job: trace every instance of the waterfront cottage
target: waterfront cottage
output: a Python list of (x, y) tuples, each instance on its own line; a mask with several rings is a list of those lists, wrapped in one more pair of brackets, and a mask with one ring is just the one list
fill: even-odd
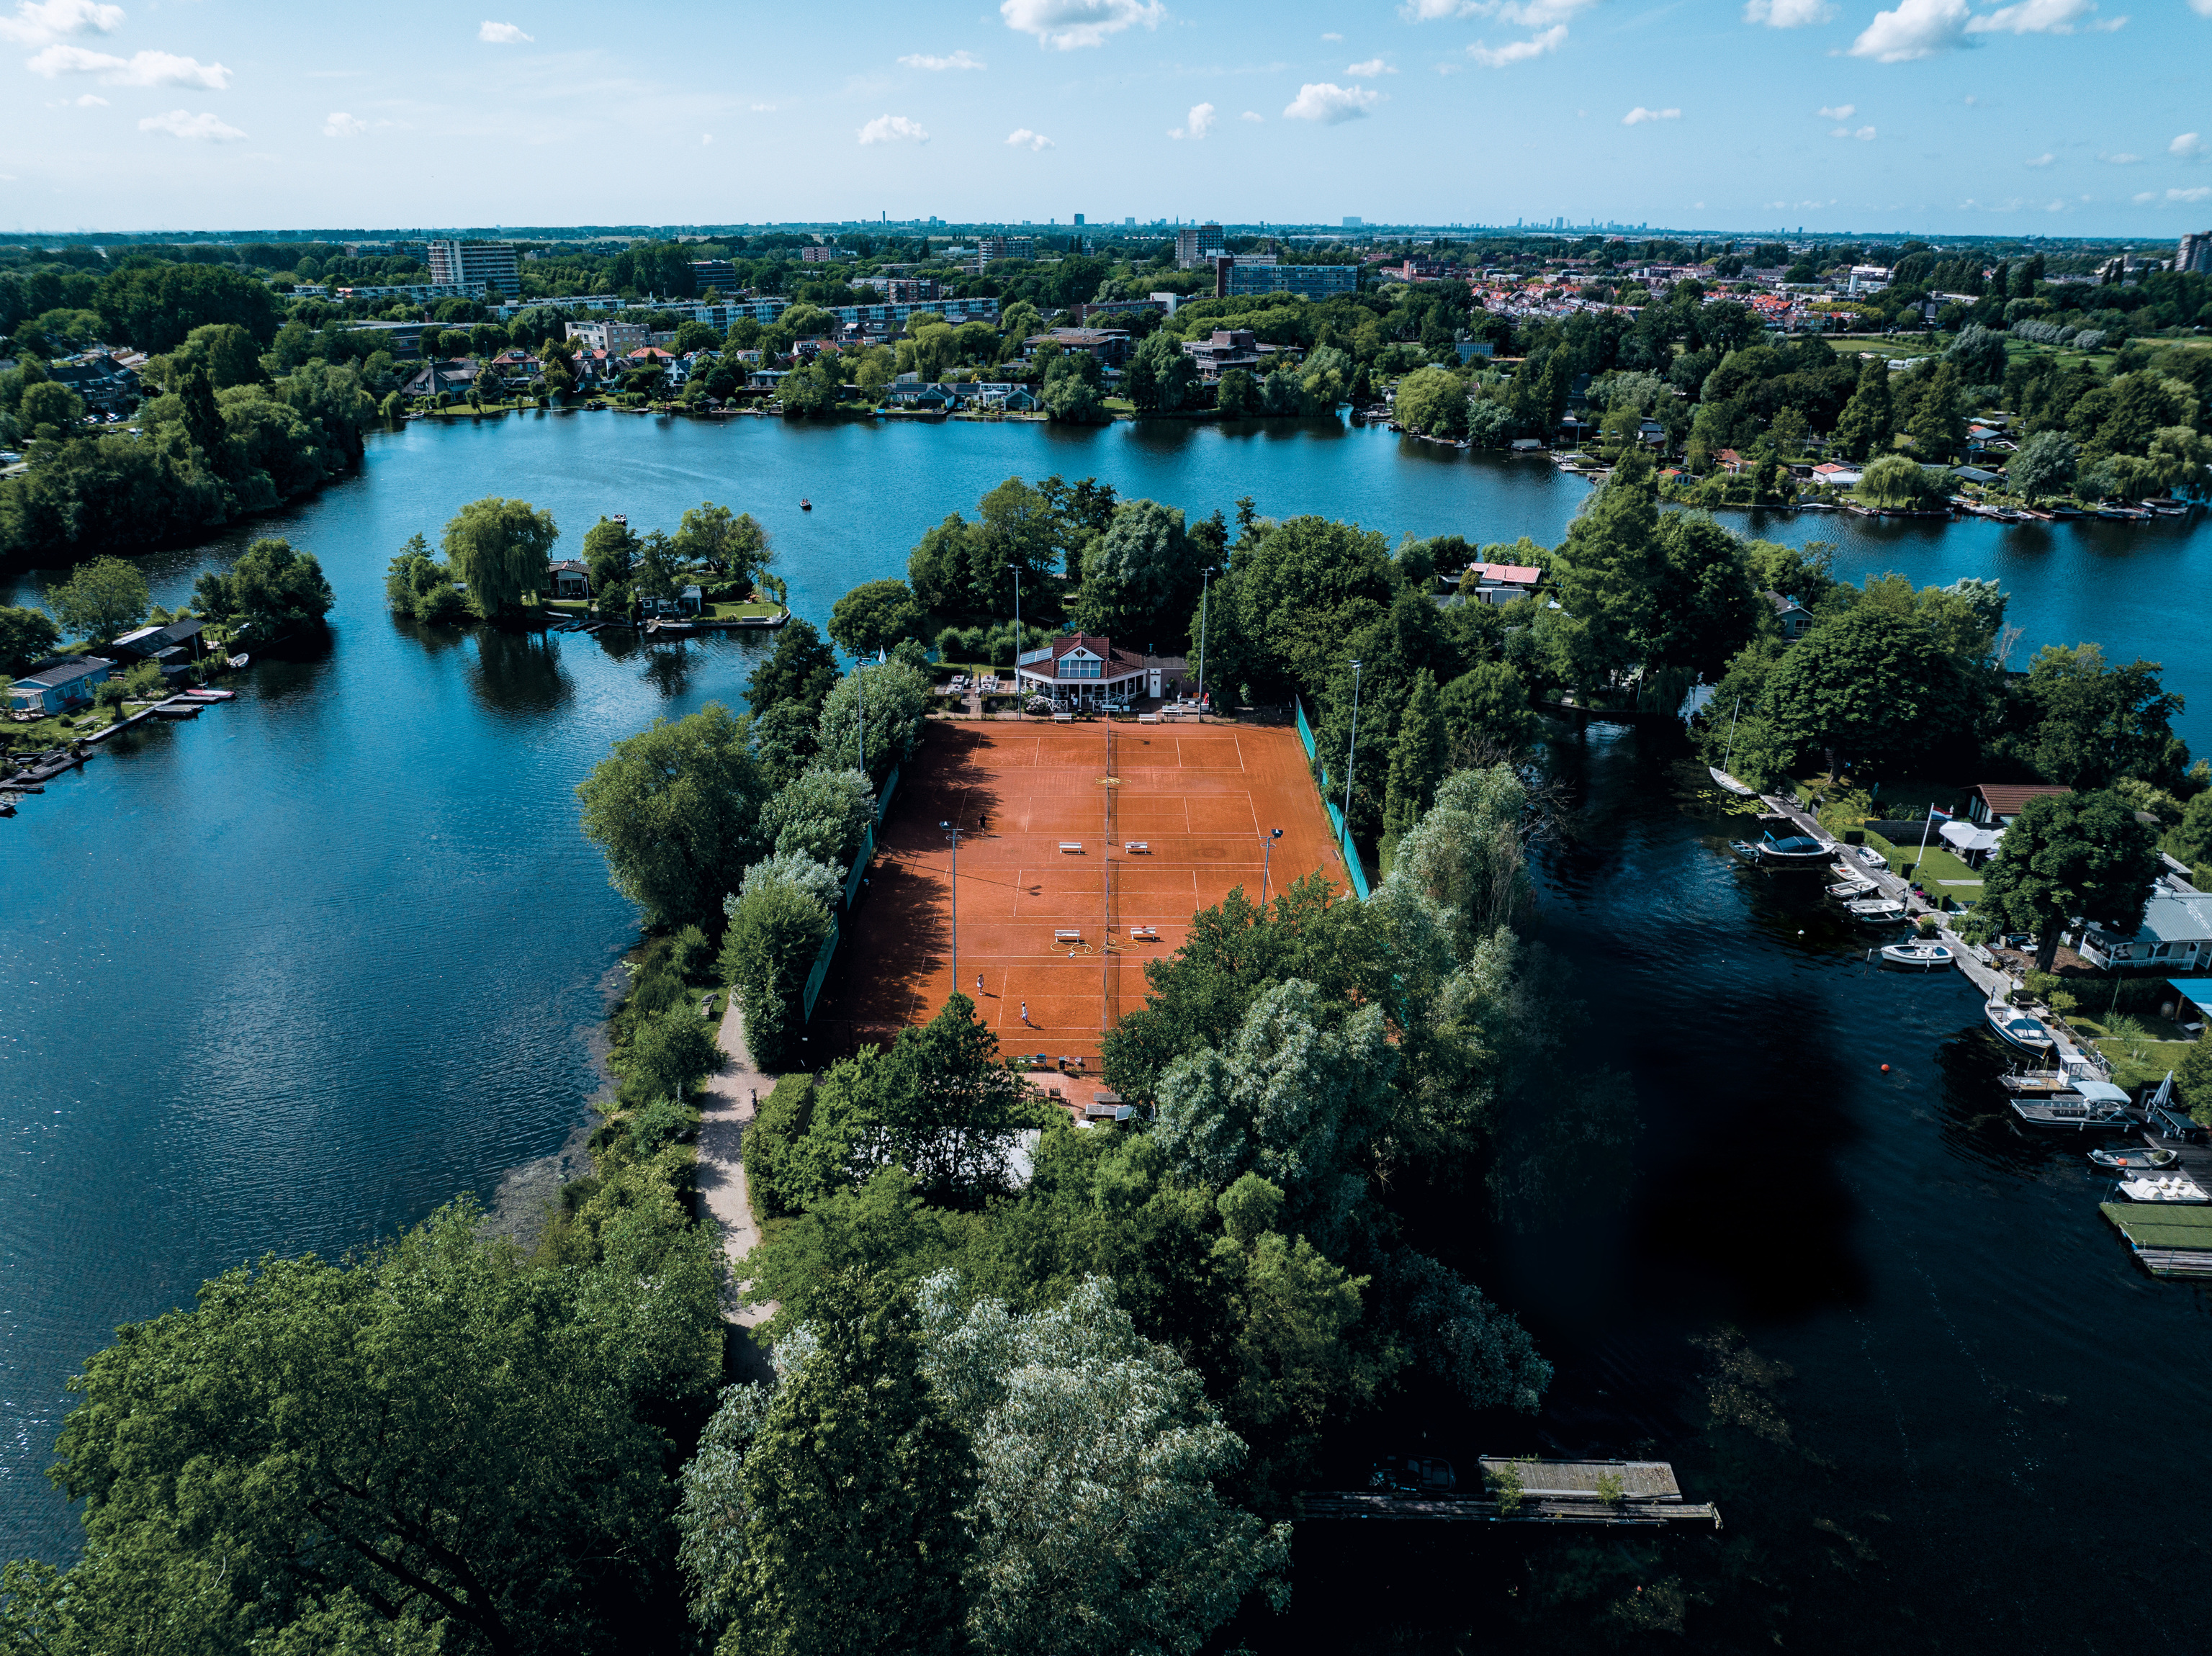
[(2132, 931), (2122, 935), (2092, 923), (2086, 928), (2077, 951), (2084, 960), (2100, 969), (2118, 971), (2153, 969), (2162, 973), (2212, 962), (2212, 894), (2183, 892), (2161, 884), (2148, 898), (2142, 923)]
[(2008, 827), (2032, 798), (2069, 795), (2074, 791), (2064, 786), (2041, 784), (1979, 784), (1972, 790), (1966, 812), (1971, 822), (1986, 828), (1998, 829)]
[(580, 561), (567, 560), (553, 563), (550, 567), (553, 597), (565, 599), (580, 599), (591, 597), (587, 567)]
[(1770, 590), (1764, 596), (1771, 605), (1785, 641), (1795, 642), (1813, 625), (1814, 616), (1796, 597), (1784, 595)]
[(90, 703), (94, 688), (109, 677), (114, 664), (108, 659), (94, 657), (67, 657), (50, 659), (14, 682), (10, 689), (11, 710), (37, 717), (59, 713)]

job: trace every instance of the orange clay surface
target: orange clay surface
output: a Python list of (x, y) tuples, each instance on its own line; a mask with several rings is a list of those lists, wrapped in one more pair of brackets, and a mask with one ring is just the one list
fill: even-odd
[(1085, 1075), (1098, 1076), (1102, 1032), (1146, 997), (1145, 964), (1178, 948), (1194, 915), (1240, 885), (1258, 900), (1266, 831), (1280, 827), (1267, 878), (1271, 895), (1317, 870), (1341, 886), (1345, 870), (1293, 728), (1114, 723), (1110, 784), (1106, 722), (933, 724), (902, 773), (870, 874), (809, 1026), (808, 1054), (816, 1065), (926, 1021), (943, 1007), (956, 984), (950, 822), (958, 822), (957, 977), (1008, 1056), (1044, 1054), (1043, 1069), (1079, 1057)]

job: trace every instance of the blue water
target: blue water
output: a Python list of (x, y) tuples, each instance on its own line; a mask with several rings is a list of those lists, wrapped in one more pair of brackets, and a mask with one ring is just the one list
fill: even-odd
[[(921, 531), (1010, 475), (1093, 476), (1204, 515), (1250, 494), (1267, 515), (1316, 512), (1401, 535), (1559, 540), (1589, 488), (1536, 463), (1466, 456), (1368, 430), (722, 424), (595, 415), (429, 426), (373, 437), (362, 474), (216, 545), (143, 557), (158, 602), (185, 602), (193, 577), (273, 532), (318, 554), (339, 596), (328, 646), (305, 660), (257, 663), (233, 704), (127, 735), (0, 828), (0, 1556), (71, 1552), (76, 1522), (41, 1477), (67, 1400), (62, 1383), (118, 1324), (186, 1302), (203, 1277), (270, 1251), (343, 1253), (564, 1143), (598, 1084), (590, 1042), (635, 918), (578, 831), (574, 787), (616, 738), (713, 700), (737, 702), (760, 640), (715, 638), (673, 647), (418, 630), (383, 610), (383, 568), (401, 543), (483, 494), (516, 494), (554, 513), (570, 552), (600, 513), (665, 528), (704, 498), (752, 512), (769, 528), (797, 611), (817, 621), (852, 584), (900, 572)], [(2000, 1532), (1971, 1515), (1990, 1488), (2010, 1523), (2081, 1501), (2096, 1431), (2164, 1403), (2203, 1416), (2203, 1290), (2137, 1277), (2099, 1221), (2074, 1159), (2020, 1145), (1990, 1124), (1969, 990), (1875, 977), (1790, 893), (1731, 872), (1632, 743), (1592, 739), (1560, 758), (1587, 803), (1583, 839), (1545, 862), (1550, 934), (1602, 1008), (1601, 1028), (1662, 1128), (1623, 1222), (1564, 1281), (1555, 1255), (1500, 1262), (1563, 1362), (1546, 1430), (1579, 1449), (1684, 1434), (1689, 1333), (1729, 1316), (1800, 1368), (1790, 1416), (1863, 1507), (1896, 1486), (1884, 1556), (1966, 1544), (1986, 1551), (1980, 1593), (2004, 1578)], [(1898, 568), (1919, 583), (1992, 575), (2010, 589), (2023, 650), (2087, 639), (2158, 659), (2191, 705), (2179, 728), (2212, 749), (2212, 532), (2203, 522), (2037, 528), (1901, 525), (1813, 517), (1728, 522), (1794, 543), (1830, 539), (1846, 576)], [(1680, 1182), (1680, 1153), (1759, 1142), (1781, 1147), (1785, 1183)], [(2080, 1570), (2125, 1558), (2126, 1512), (2093, 1502)], [(1784, 1573), (1802, 1567), (1812, 1513), (1787, 1511), (1754, 1535)], [(1773, 1271), (1742, 1270), (1740, 1234), (1782, 1256)], [(2028, 1551), (2045, 1576), (2066, 1568), (2064, 1548), (2039, 1540)], [(60, 572), (0, 574), (1, 603)], [(1923, 1580), (1917, 1613), (1942, 1625), (1942, 1594)]]

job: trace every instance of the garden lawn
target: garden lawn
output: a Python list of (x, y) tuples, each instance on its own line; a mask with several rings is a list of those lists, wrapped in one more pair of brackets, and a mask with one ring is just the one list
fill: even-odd
[(783, 613), (783, 606), (775, 604), (754, 602), (738, 603), (719, 602), (708, 606), (707, 613), (710, 619), (730, 619), (757, 616), (772, 618)]
[[(1932, 835), (1923, 857), (1917, 842), (1899, 847), (1870, 831), (1865, 834), (1866, 843), (1880, 852), (1893, 872), (1903, 873), (1908, 865), (1917, 864), (1913, 876), (1932, 894), (1946, 892), (1962, 898), (1980, 891), (1983, 876), (1966, 864)], [(1965, 886), (1944, 884), (1954, 881), (1972, 883)]]

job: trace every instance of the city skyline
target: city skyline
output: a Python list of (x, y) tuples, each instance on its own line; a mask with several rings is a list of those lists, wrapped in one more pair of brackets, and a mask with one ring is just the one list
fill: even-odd
[(1167, 3), (1163, 0), (1005, 0), (998, 8), (849, 8), (833, 53), (808, 19), (664, 8), (644, 39), (614, 39), (579, 6), (543, 3), (477, 20), (410, 4), (363, 15), (23, 0), (0, 12), (0, 71), (14, 87), (0, 123), (0, 227), (22, 234), (234, 227), (912, 221), (1149, 224), (1160, 217), (1294, 223), (1602, 224), (2172, 240), (2212, 220), (2212, 113), (2192, 98), (2187, 66), (2212, 48), (2212, 0), (2166, 0), (2135, 14), (2087, 0), (1971, 6), (1964, 0), (1709, 0), (1632, 8), (1613, 0), (1410, 0), (1403, 5)]

